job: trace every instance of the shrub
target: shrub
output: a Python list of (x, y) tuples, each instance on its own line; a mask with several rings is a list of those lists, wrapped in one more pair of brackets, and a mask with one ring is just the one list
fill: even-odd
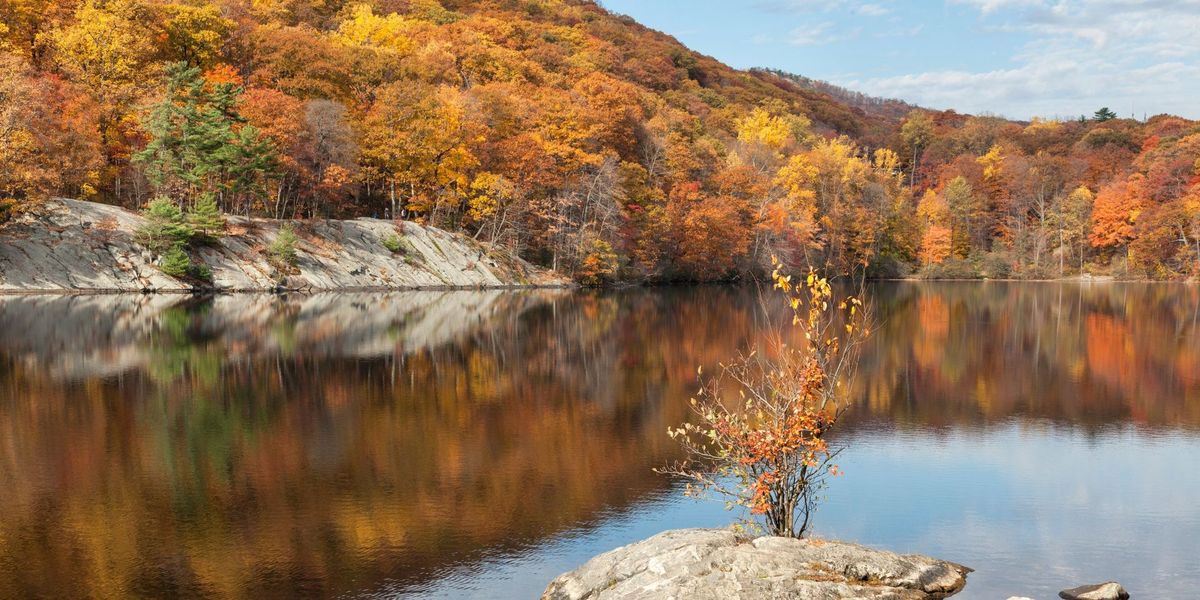
[(617, 271), (619, 264), (617, 255), (609, 243), (600, 239), (593, 239), (590, 248), (585, 248), (586, 253), (576, 274), (580, 282), (586, 285), (598, 285), (610, 280)]
[(17, 206), (15, 201), (7, 198), (0, 198), (0, 224), (5, 223), (15, 215)]
[(148, 222), (134, 233), (137, 241), (152, 251), (161, 254), (159, 266), (164, 273), (179, 278), (184, 277), (211, 282), (211, 272), (206, 265), (192, 265), (187, 252), (188, 248), (200, 243), (211, 242), (223, 234), (225, 220), (211, 195), (205, 195), (198, 200), (193, 208), (185, 214), (173, 200), (161, 196), (152, 200), (142, 212)]
[(159, 264), (159, 269), (164, 273), (173, 277), (182, 278), (189, 276), (192, 269), (192, 264), (189, 256), (181, 245), (174, 245), (162, 255)]
[[(826, 436), (850, 405), (844, 382), (857, 367), (860, 348), (868, 332), (863, 304), (853, 296), (835, 302), (829, 282), (811, 271), (802, 285), (793, 286), (791, 278), (780, 275), (776, 261), (775, 287), (784, 293), (792, 309), (792, 323), (799, 329), (801, 344), (789, 345), (781, 334), (775, 337), (765, 352), (745, 355), (723, 368), (719, 377), (707, 382), (691, 404), (700, 424), (687, 423), (668, 432), (684, 446), (685, 460), (658, 471), (688, 479), (687, 494), (695, 496), (713, 493), (728, 497), (727, 507), (741, 506), (762, 517), (772, 535), (802, 537), (809, 529), (811, 518), (827, 476), (839, 474), (832, 461), (837, 452), (830, 449)], [(725, 395), (732, 387), (737, 389), (737, 396)]]
[(1045, 280), (1057, 278), (1057, 269), (1051, 270), (1045, 266), (1041, 265), (1031, 265), (1024, 266), (1020, 273), (1019, 278), (1027, 280)]
[(983, 277), (994, 279), (1002, 279), (1010, 277), (1012, 272), (1012, 260), (1010, 254), (1003, 252), (992, 252), (984, 254), (980, 261), (979, 268), (979, 274)]
[(189, 228), (192, 239), (196, 241), (211, 242), (224, 235), (225, 219), (211, 194), (204, 194), (195, 204), (185, 217), (185, 221)]
[(867, 277), (873, 279), (898, 279), (907, 277), (912, 274), (912, 266), (907, 262), (894, 256), (886, 255), (882, 255), (868, 265), (866, 272)]
[(393, 254), (408, 254), (412, 247), (403, 239), (399, 235), (392, 233), (383, 239), (382, 242), (383, 246)]
[(188, 212), (184, 213), (173, 200), (165, 197), (158, 197), (151, 201), (142, 212), (148, 222), (137, 231), (137, 240), (155, 252), (163, 252), (178, 244), (189, 246), (199, 243), (209, 243), (224, 234), (225, 219), (212, 196), (207, 194), (200, 198)]
[(981, 276), (975, 266), (969, 260), (953, 257), (947, 259), (940, 263), (924, 265), (918, 273), (918, 277), (922, 279), (977, 279)]
[(298, 238), (291, 224), (284, 224), (280, 229), (274, 240), (270, 244), (267, 249), (268, 259), (277, 270), (284, 272), (290, 271), (295, 265), (297, 261), (296, 245), (298, 242)]
[(158, 266), (161, 271), (167, 275), (181, 279), (187, 279), (211, 283), (212, 277), (211, 271), (207, 265), (193, 263), (184, 246), (177, 243), (161, 255)]
[(136, 231), (136, 237), (139, 242), (156, 253), (165, 253), (180, 245), (186, 245), (191, 242), (193, 231), (186, 222), (183, 214), (175, 202), (165, 197), (157, 197), (151, 201), (143, 211), (147, 223)]
[(1122, 255), (1115, 255), (1110, 260), (1106, 274), (1116, 279), (1129, 279), (1136, 275), (1132, 269), (1126, 256)]
[(381, 241), (382, 245), (393, 254), (397, 254), (402, 256), (405, 263), (414, 266), (421, 264), (424, 260), (424, 256), (414, 248), (412, 244), (406, 239), (398, 234), (392, 233), (386, 237)]

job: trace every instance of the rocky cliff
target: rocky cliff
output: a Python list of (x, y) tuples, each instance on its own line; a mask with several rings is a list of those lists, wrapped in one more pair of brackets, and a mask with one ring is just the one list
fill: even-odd
[[(456, 288), (487, 288), (568, 285), (568, 281), (519, 259), (489, 249), (467, 237), (414, 223), (367, 219), (293, 222), (299, 239), (294, 271), (285, 275), (272, 266), (265, 251), (284, 222), (271, 220), (229, 217), (225, 235), (216, 242), (192, 251), (192, 259), (207, 266), (212, 274), (211, 288), (226, 291), (261, 291), (279, 288), (314, 290)], [(141, 291), (192, 291), (197, 284), (166, 275), (155, 266), (159, 258), (136, 242), (136, 232), (145, 222), (141, 215), (113, 206), (58, 198), (0, 227), (0, 292)], [(392, 235), (403, 241), (404, 252), (392, 252), (383, 243)]]

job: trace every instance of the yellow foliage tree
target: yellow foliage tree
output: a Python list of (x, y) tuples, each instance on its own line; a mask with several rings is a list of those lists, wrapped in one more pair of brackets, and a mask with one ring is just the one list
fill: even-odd
[(218, 6), (212, 5), (166, 4), (161, 9), (163, 13), (162, 25), (166, 39), (165, 58), (170, 61), (183, 61), (195, 66), (207, 67), (219, 62), (221, 47), (235, 24), (232, 20), (223, 17)]
[(75, 21), (70, 25), (50, 32), (47, 37), (54, 50), (57, 61), (70, 78), (87, 86), (102, 105), (115, 106), (129, 100), (138, 84), (147, 80), (148, 66), (155, 53), (151, 36), (145, 25), (153, 20), (145, 7), (134, 0), (115, 0), (104, 2), (85, 0), (75, 12)]
[(1001, 147), (997, 144), (992, 146), (987, 153), (975, 160), (983, 167), (983, 175), (985, 179), (994, 179), (1000, 175), (1001, 164), (1005, 158)]
[(414, 21), (395, 13), (384, 15), (376, 15), (369, 4), (356, 4), (347, 9), (348, 16), (341, 21), (332, 38), (343, 45), (365, 47), (406, 55), (412, 52), (415, 44), (409, 35), (416, 25)]
[(754, 108), (747, 116), (739, 121), (737, 125), (738, 140), (747, 143), (760, 143), (777, 150), (782, 149), (792, 138), (792, 129), (784, 118), (773, 116), (763, 108)]
[(436, 221), (445, 209), (453, 209), (472, 181), (470, 171), (479, 163), (471, 149), (479, 144), (481, 124), (461, 91), (447, 87), (434, 89), (420, 88), (406, 84), (394, 84), (380, 89), (373, 106), (362, 121), (362, 158), (375, 178), (382, 179), (389, 188), (394, 216), (401, 205)]

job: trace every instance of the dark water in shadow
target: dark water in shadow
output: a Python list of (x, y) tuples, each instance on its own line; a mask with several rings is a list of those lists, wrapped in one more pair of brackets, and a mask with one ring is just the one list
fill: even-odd
[[(761, 338), (764, 325), (753, 290), (712, 287), (599, 293), (537, 292), (426, 292), (293, 297), (237, 296), (204, 301), (142, 296), (0, 298), (0, 597), (536, 597), (550, 578), (598, 553), (671, 527), (725, 525), (733, 518), (718, 506), (682, 499), (675, 484), (650, 470), (676, 456), (665, 429), (684, 420), (698, 364), (710, 368)], [(950, 559), (976, 568), (963, 598), (1053, 597), (1060, 588), (1117, 578), (1139, 598), (1191, 598), (1200, 585), (1200, 292), (1193, 286), (1123, 284), (896, 283), (871, 289), (881, 322), (855, 385), (857, 404), (837, 439), (848, 447), (818, 520), (818, 534)]]

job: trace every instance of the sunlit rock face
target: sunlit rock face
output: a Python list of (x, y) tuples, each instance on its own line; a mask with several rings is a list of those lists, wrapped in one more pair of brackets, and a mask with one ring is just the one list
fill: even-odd
[[(283, 284), (288, 288), (317, 290), (506, 287), (537, 285), (562, 285), (566, 282), (517, 258), (491, 251), (467, 237), (414, 223), (368, 219), (297, 222), (297, 272), (286, 276), (277, 273), (264, 252), (278, 233), (283, 221), (229, 217), (226, 235), (213, 245), (196, 249), (192, 259), (210, 268), (213, 287), (224, 290), (268, 290)], [(192, 289), (191, 284), (164, 274), (154, 266), (156, 257), (134, 241), (136, 232), (146, 222), (140, 215), (113, 206), (58, 198), (0, 230), (0, 291), (143, 291), (179, 291)], [(404, 252), (392, 253), (383, 242), (393, 235), (405, 242)]]
[(668, 531), (595, 557), (577, 569), (554, 579), (543, 595), (542, 600), (624, 599), (681, 598), (721, 600), (732, 598), (858, 599), (918, 600), (949, 597), (963, 589), (970, 568), (920, 555), (902, 555), (834, 541), (769, 537), (751, 539), (729, 530), (688, 529)]

